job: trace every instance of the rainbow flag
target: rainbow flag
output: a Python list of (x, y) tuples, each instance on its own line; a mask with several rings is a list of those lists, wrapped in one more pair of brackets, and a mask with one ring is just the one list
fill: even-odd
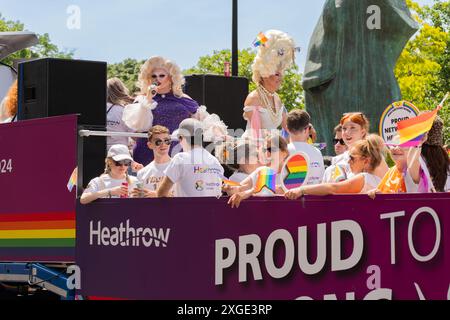
[(235, 182), (227, 179), (226, 178), (222, 178), (223, 183), (230, 186), (240, 186), (240, 183)]
[(290, 190), (299, 187), (303, 185), (306, 179), (308, 172), (308, 163), (304, 156), (298, 154), (291, 157), (286, 164), (286, 169), (287, 167), (288, 174), (284, 180), (284, 185), (286, 189)]
[(255, 193), (259, 193), (265, 188), (266, 188), (274, 193), (276, 193), (276, 172), (272, 169), (268, 167), (264, 167), (259, 171), (256, 183), (255, 189)]
[(0, 214), (0, 248), (38, 248), (42, 249), (55, 248), (75, 248), (75, 242), (76, 229), (75, 212), (68, 213), (62, 212), (60, 213), (47, 213), (25, 214)]
[(254, 47), (258, 47), (265, 44), (268, 40), (264, 33), (260, 32), (257, 37), (254, 41), (253, 43)]
[(441, 108), (440, 106), (434, 110), (434, 111), (422, 114), (416, 117), (401, 121), (397, 123), (397, 129), (399, 136), (399, 142), (400, 146), (407, 147), (414, 147), (420, 145), (423, 135), (428, 132), (431, 128), (436, 117)]
[(73, 189), (77, 184), (77, 166), (73, 171), (70, 177), (68, 182), (67, 187), (70, 193)]
[(399, 145), (402, 147), (414, 147), (420, 145), (423, 137), (432, 127), (434, 121), (438, 113), (442, 108), (445, 102), (448, 98), (450, 94), (448, 91), (442, 101), (434, 111), (422, 114), (416, 117), (401, 121), (397, 125), (397, 131), (399, 135)]

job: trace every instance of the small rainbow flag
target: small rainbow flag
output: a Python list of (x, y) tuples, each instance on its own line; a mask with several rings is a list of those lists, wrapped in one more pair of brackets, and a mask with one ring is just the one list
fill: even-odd
[(70, 193), (73, 189), (77, 184), (77, 166), (73, 171), (70, 177), (68, 182), (67, 187)]
[(265, 188), (266, 188), (274, 193), (276, 193), (276, 172), (272, 169), (268, 167), (264, 167), (259, 171), (256, 183), (255, 189), (255, 193), (259, 193)]
[(253, 43), (254, 47), (258, 47), (265, 44), (268, 40), (264, 33), (260, 32), (257, 37), (254, 41)]
[(228, 179), (222, 176), (221, 178), (224, 184), (231, 186), (240, 186), (240, 183), (235, 182)]
[(442, 108), (445, 102), (448, 98), (450, 93), (447, 93), (442, 101), (434, 111), (422, 114), (416, 117), (401, 121), (397, 123), (397, 129), (399, 136), (399, 142), (400, 146), (405, 147), (414, 147), (420, 145), (424, 134), (426, 134), (432, 127), (434, 121), (438, 113)]
[(284, 180), (284, 185), (286, 189), (290, 190), (299, 187), (303, 185), (306, 179), (308, 171), (308, 163), (304, 156), (298, 154), (291, 157), (286, 164), (286, 169), (287, 167), (288, 174)]
[(439, 110), (442, 108), (438, 107), (434, 111), (427, 113), (422, 114), (416, 117), (401, 121), (397, 123), (397, 130), (400, 138), (399, 144), (404, 147), (411, 147), (418, 146), (420, 143), (424, 134), (428, 132), (431, 128)]

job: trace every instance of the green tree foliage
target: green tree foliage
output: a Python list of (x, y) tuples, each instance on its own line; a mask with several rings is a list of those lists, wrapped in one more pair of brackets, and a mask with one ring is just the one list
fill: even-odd
[(116, 77), (120, 79), (130, 91), (131, 94), (135, 94), (140, 90), (137, 86), (138, 77), (140, 72), (140, 69), (145, 60), (139, 60), (129, 58), (119, 63), (113, 64), (108, 64), (108, 78)]
[[(450, 1), (435, 0), (433, 6), (422, 6), (411, 0), (406, 1), (414, 13), (414, 17), (421, 25), (421, 30), (417, 33), (413, 39), (409, 41), (398, 62), (395, 72), (397, 77), (402, 91), (403, 99), (411, 101), (422, 110), (427, 109), (434, 109), (444, 96), (446, 92), (450, 90), (450, 37), (449, 33), (450, 25)], [(440, 116), (444, 119), (446, 126), (445, 137), (446, 143), (450, 143), (450, 108), (448, 102), (440, 113)]]
[[(56, 45), (52, 43), (50, 39), (49, 34), (46, 33), (42, 35), (38, 35), (39, 43), (35, 46), (17, 52), (5, 58), (2, 62), (12, 66), (13, 61), (17, 59), (25, 59), (45, 57), (61, 58), (70, 59), (73, 57), (74, 51), (61, 51)], [(26, 31), (24, 24), (18, 21), (13, 21), (5, 19), (0, 13), (0, 32)]]
[[(283, 84), (279, 91), (279, 94), (286, 107), (290, 110), (296, 108), (304, 108), (303, 90), (301, 86), (301, 75), (299, 72), (298, 66), (294, 66), (286, 72)], [(225, 62), (231, 62), (231, 50), (222, 50), (220, 51), (214, 51), (212, 55), (201, 56), (196, 66), (184, 71), (185, 75), (198, 74), (218, 74), (222, 75), (224, 72), (224, 66)], [(239, 76), (248, 78), (250, 82), (249, 91), (256, 89), (256, 85), (252, 80), (252, 73), (251, 66), (256, 55), (253, 49), (248, 48), (239, 51), (238, 55), (239, 59)]]

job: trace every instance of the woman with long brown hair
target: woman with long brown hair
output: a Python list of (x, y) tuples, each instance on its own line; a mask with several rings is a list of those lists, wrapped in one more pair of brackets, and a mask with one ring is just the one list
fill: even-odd
[[(107, 80), (107, 109), (106, 113), (107, 119), (107, 131), (112, 132), (134, 132), (122, 121), (123, 111), (125, 106), (133, 102), (133, 98), (129, 95), (129, 91), (120, 79), (116, 78), (112, 78)], [(129, 137), (107, 137), (107, 151), (113, 144), (122, 144), (128, 146)]]

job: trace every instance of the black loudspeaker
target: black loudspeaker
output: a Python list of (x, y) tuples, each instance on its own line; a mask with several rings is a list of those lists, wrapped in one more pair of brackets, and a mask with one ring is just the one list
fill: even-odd
[[(101, 62), (45, 58), (19, 63), (18, 74), (19, 99), (18, 112), (18, 120), (24, 120), (71, 114), (79, 114), (78, 123), (80, 129), (106, 131), (106, 97), (107, 63)], [(106, 155), (106, 137), (87, 137), (79, 140), (78, 153), (78, 171), (84, 186), (93, 178), (104, 172), (104, 159)]]
[(229, 129), (246, 129), (246, 122), (243, 118), (243, 113), (244, 103), (249, 91), (249, 82), (247, 78), (243, 77), (228, 77), (216, 75), (192, 75), (186, 77), (185, 93), (194, 99), (201, 105), (205, 105), (208, 112), (217, 114), (225, 123)]
[(19, 95), (18, 120), (24, 120), (70, 114), (80, 114), (80, 123), (86, 125), (93, 125), (106, 126), (106, 94), (107, 66), (106, 62), (99, 62), (46, 58), (19, 63)]
[[(78, 153), (77, 151), (78, 159), (78, 171), (82, 180), (78, 180), (78, 185), (85, 188), (92, 179), (102, 174), (105, 168), (106, 146), (106, 137), (93, 136), (83, 137), (78, 136)], [(106, 127), (92, 126), (88, 126), (78, 125), (78, 130), (106, 131)], [(81, 197), (82, 187), (77, 190), (81, 193), (79, 195)]]

